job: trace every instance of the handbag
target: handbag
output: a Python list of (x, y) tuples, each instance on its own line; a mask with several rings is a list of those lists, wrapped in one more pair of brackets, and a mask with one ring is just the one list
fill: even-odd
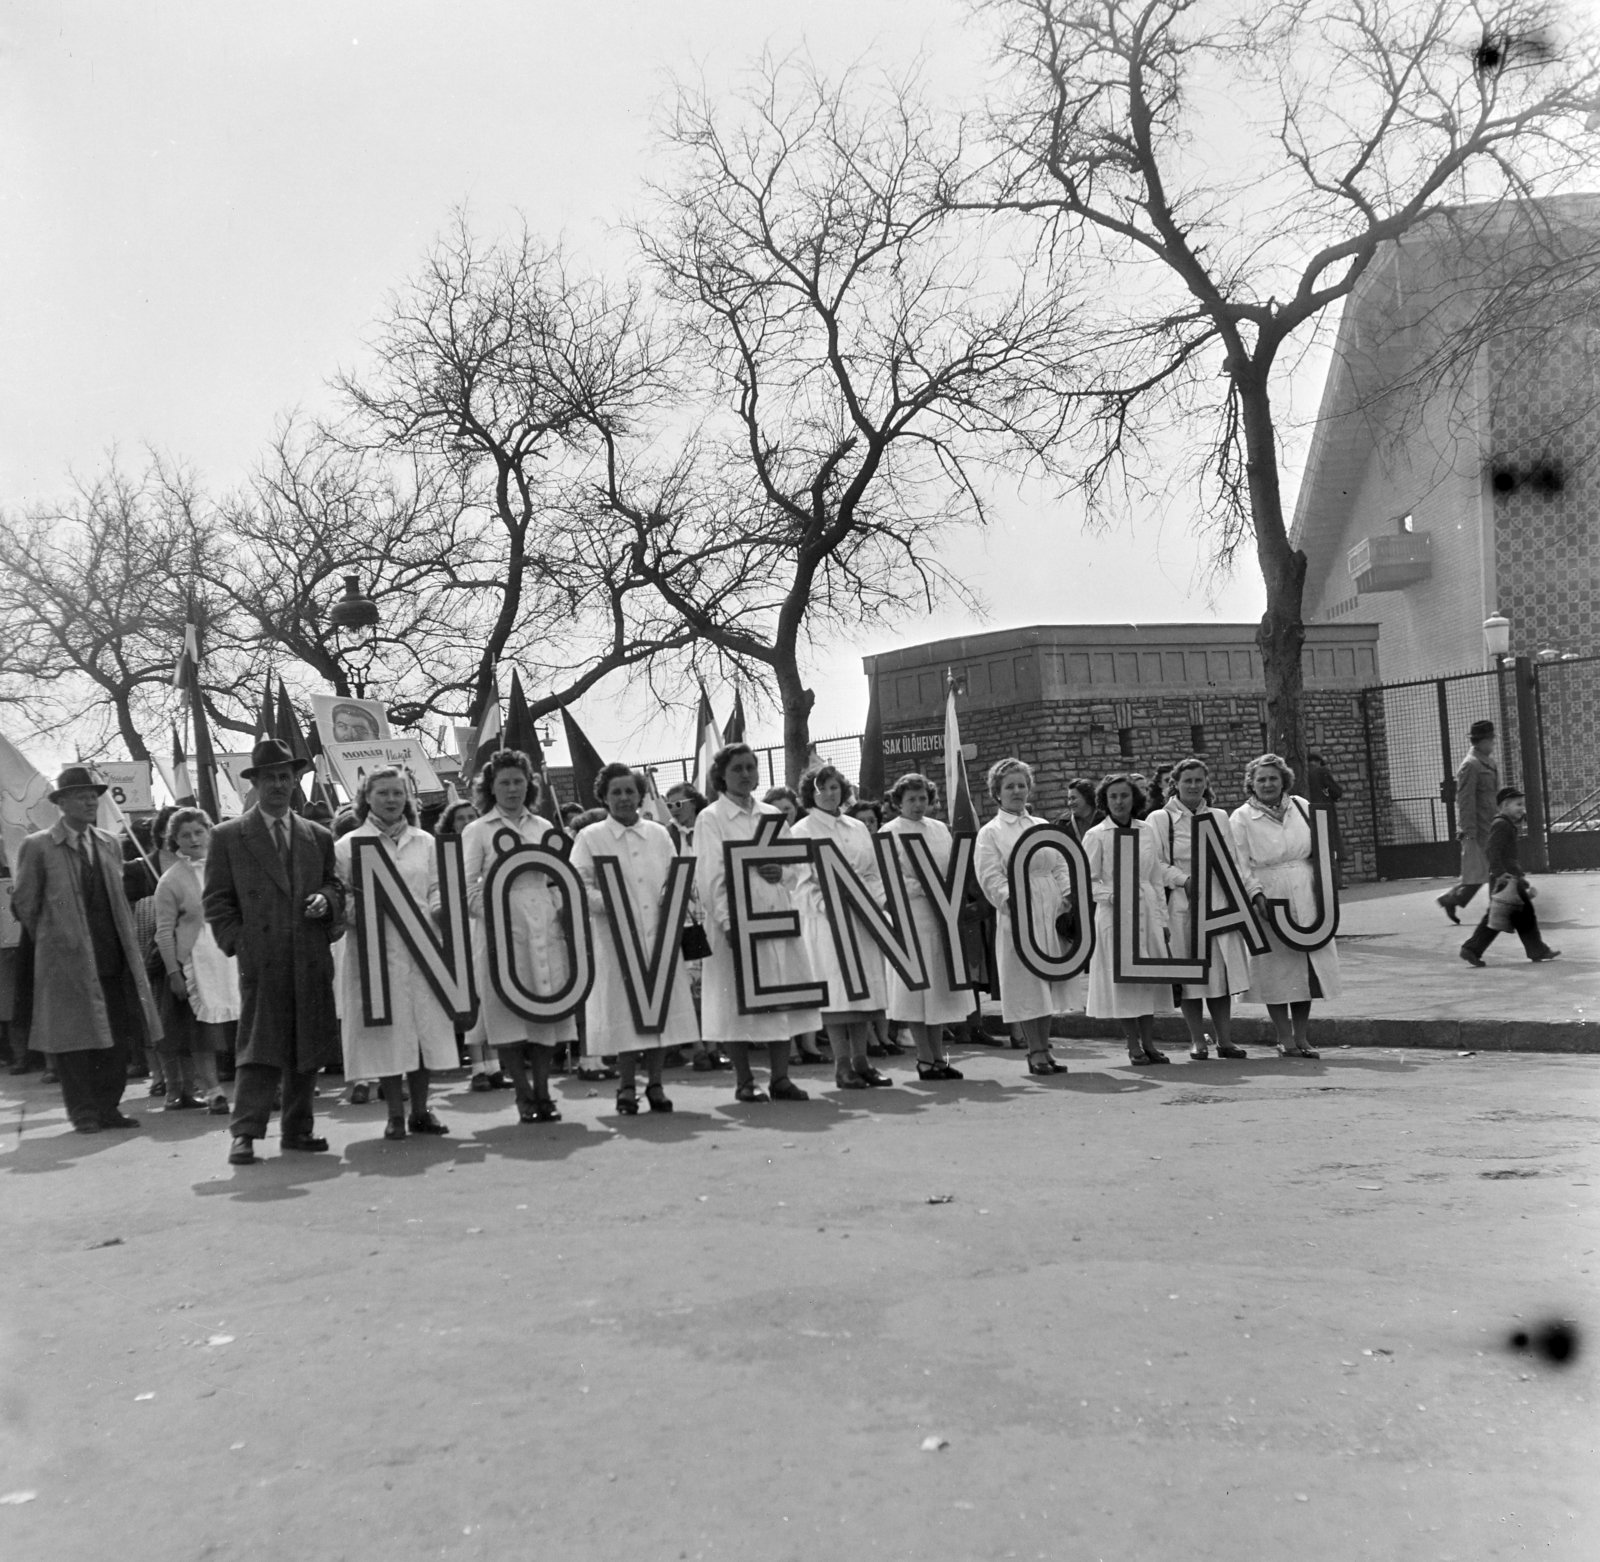
[(711, 944), (703, 926), (698, 923), (689, 923), (680, 930), (680, 957), (687, 961), (703, 960), (710, 957), (712, 953)]
[(1520, 881), (1513, 875), (1507, 874), (1498, 884), (1491, 895), (1487, 920), (1490, 929), (1498, 933), (1510, 931), (1525, 899)]

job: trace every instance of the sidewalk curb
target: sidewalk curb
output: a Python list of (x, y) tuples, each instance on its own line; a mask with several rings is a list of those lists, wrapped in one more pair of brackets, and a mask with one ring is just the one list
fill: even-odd
[[(1557, 1021), (1384, 1019), (1339, 1016), (1321, 1017), (1313, 1010), (1310, 1031), (1311, 1045), (1416, 1049), (1600, 1054), (1600, 1022)], [(1073, 1014), (1054, 1018), (1050, 1034), (1063, 1038), (1122, 1039), (1117, 1021)], [(1233, 1022), (1234, 1039), (1241, 1044), (1270, 1045), (1276, 1040), (1270, 1022), (1259, 1016), (1239, 1016)], [(1187, 1046), (1188, 1032), (1181, 1018), (1169, 1015), (1156, 1018), (1155, 1031), (1159, 1041)]]

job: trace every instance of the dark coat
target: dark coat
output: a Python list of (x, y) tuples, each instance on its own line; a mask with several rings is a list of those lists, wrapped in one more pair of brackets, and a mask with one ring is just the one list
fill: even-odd
[[(97, 970), (78, 857), (79, 851), (64, 820), (49, 829), (28, 836), (19, 848), (12, 901), (13, 912), (33, 941), (32, 1049), (53, 1053), (110, 1049), (114, 1043), (112, 1021)], [(143, 1020), (144, 1034), (122, 1038), (137, 1044), (159, 1040), (163, 1032), (143, 967), (131, 911), (123, 892), (123, 862), (114, 837), (91, 826), (89, 831), (125, 961), (112, 1002), (131, 1028)]]
[[(335, 1007), (331, 945), (342, 928), (343, 896), (336, 870), (333, 838), (329, 831), (290, 813), (292, 884), (286, 874), (261, 811), (256, 808), (215, 828), (209, 849), (204, 895), (205, 916), (221, 949), (238, 960), (241, 1001), (236, 1061), (308, 1072), (339, 1060), (339, 1024)], [(307, 899), (320, 892), (327, 899), (331, 915), (314, 921), (303, 914)]]

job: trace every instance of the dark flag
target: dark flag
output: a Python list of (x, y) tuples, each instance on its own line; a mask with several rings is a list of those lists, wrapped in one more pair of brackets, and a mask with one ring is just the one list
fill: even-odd
[(742, 692), (736, 689), (733, 708), (723, 732), (723, 744), (746, 743), (746, 718), (742, 700)]
[(274, 705), (271, 676), (269, 674), (264, 685), (262, 701), (258, 718), (257, 740), (266, 739), (276, 739), (284, 736), (278, 729), (278, 723)]
[(869, 681), (869, 707), (862, 742), (858, 780), (858, 793), (863, 800), (877, 802), (883, 797), (886, 787), (881, 718), (878, 695), (877, 679), (874, 674)]
[(544, 778), (547, 766), (534, 720), (530, 713), (518, 672), (514, 670), (512, 679), (502, 740), (505, 747), (522, 751), (528, 755), (537, 774)]
[(562, 715), (565, 738), (573, 770), (573, 780), (576, 802), (585, 807), (596, 806), (595, 787), (604, 762), (590, 741), (567, 709), (563, 706)]

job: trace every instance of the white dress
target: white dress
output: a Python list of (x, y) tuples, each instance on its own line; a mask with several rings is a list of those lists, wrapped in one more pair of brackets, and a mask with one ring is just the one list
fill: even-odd
[[(494, 836), (507, 829), (528, 844), (540, 844), (555, 828), (540, 816), (526, 812), (514, 820), (497, 809), (469, 823), (462, 835), (466, 892), (473, 923), (474, 951), (483, 1030), (489, 1045), (507, 1046), (526, 1041), (552, 1046), (578, 1039), (575, 1013), (555, 1022), (531, 1021), (506, 1006), (495, 991), (489, 976), (483, 909), (483, 880), (495, 859)], [(543, 873), (524, 873), (513, 883), (510, 894), (512, 920), (511, 939), (516, 965), (524, 983), (539, 993), (552, 993), (567, 981), (571, 967), (566, 935), (560, 919), (561, 896)]]
[[(880, 947), (858, 925), (854, 929), (868, 988), (867, 996), (859, 1001), (849, 1000), (815, 872), (809, 866), (800, 873), (796, 896), (806, 951), (817, 978), (828, 985), (829, 999), (822, 1018), (848, 1024), (853, 1017), (885, 1012), (887, 1002), (886, 964)], [(794, 837), (832, 841), (881, 907), (886, 897), (871, 831), (860, 820), (815, 809), (791, 828)]]
[[(947, 977), (941, 921), (897, 839), (894, 845), (906, 888), (913, 921), (930, 978), (930, 986), (921, 992), (908, 989), (891, 967), (886, 970), (889, 1020), (933, 1026), (959, 1024), (969, 1019), (976, 1001), (971, 988), (951, 988)], [(941, 871), (947, 870), (953, 845), (952, 833), (943, 822), (925, 817), (918, 825), (899, 815), (884, 825), (880, 833), (894, 838), (916, 834), (926, 840), (931, 858)]]
[[(739, 1012), (732, 944), (728, 940), (729, 918), (723, 844), (753, 839), (759, 818), (777, 813), (770, 805), (757, 803), (743, 809), (723, 794), (698, 815), (695, 828), (698, 890), (712, 953), (703, 963), (702, 1034), (710, 1042), (778, 1042), (821, 1027), (820, 1011), (816, 1008), (774, 1010), (751, 1015)], [(789, 985), (815, 981), (802, 937), (762, 940), (757, 947), (758, 976), (763, 985)], [(794, 909), (794, 893), (800, 874), (787, 868), (781, 883), (771, 884), (752, 872), (751, 906), (758, 912)]]
[[(975, 849), (975, 870), (981, 890), (997, 911), (996, 946), (1003, 1021), (1010, 1023), (1042, 1018), (1084, 1007), (1085, 983), (1081, 975), (1065, 981), (1045, 981), (1022, 964), (1012, 931), (1008, 903), (1008, 867), (1021, 835), (1029, 828), (1050, 822), (1029, 814), (1012, 814), (1003, 810), (979, 829)], [(1064, 858), (1053, 849), (1034, 854), (1028, 875), (1032, 892), (1032, 924), (1039, 947), (1052, 956), (1062, 953), (1054, 921), (1068, 903), (1072, 883)]]
[[(443, 1071), (458, 1067), (453, 1021), (433, 992), (419, 964), (397, 932), (391, 929), (386, 940), (392, 1025), (368, 1026), (363, 1021), (359, 957), (353, 925), (357, 913), (353, 898), (347, 915), (353, 927), (339, 943), (349, 946), (339, 973), (346, 1078), (357, 1081), (408, 1073), (420, 1067)], [(360, 839), (380, 839), (414, 900), (436, 918), (440, 902), (434, 838), (414, 825), (405, 823), (397, 840), (388, 839), (371, 817), (335, 842), (337, 872), (347, 891), (351, 891), (354, 844)]]
[[(1203, 984), (1182, 984), (1182, 999), (1212, 999), (1244, 993), (1251, 986), (1252, 970), (1248, 948), (1242, 935), (1234, 929), (1212, 939), (1209, 980)], [(1175, 797), (1147, 817), (1145, 826), (1161, 865), (1177, 868), (1184, 877), (1192, 876), (1192, 813)], [(1179, 882), (1168, 889), (1169, 947), (1175, 957), (1187, 955), (1190, 930), (1190, 895)], [(1211, 807), (1202, 810), (1213, 818), (1238, 862), (1229, 815), (1221, 808)]]
[[(1117, 983), (1114, 979), (1114, 896), (1116, 823), (1109, 818), (1087, 830), (1082, 843), (1089, 861), (1095, 908), (1096, 943), (1089, 974), (1088, 1015), (1098, 1018), (1135, 1018), (1172, 1011), (1171, 985), (1158, 982)], [(1184, 876), (1158, 860), (1148, 828), (1144, 826), (1140, 847), (1140, 953), (1149, 958), (1168, 957), (1165, 888)]]
[[(1316, 916), (1315, 880), (1311, 860), (1311, 829), (1299, 799), (1290, 797), (1280, 820), (1251, 798), (1231, 815), (1237, 857), (1247, 892), (1287, 901), (1294, 921), (1308, 927)], [(1252, 959), (1252, 984), (1245, 999), (1261, 1004), (1283, 1004), (1338, 996), (1341, 990), (1340, 967), (1334, 940), (1309, 954), (1284, 946), (1269, 925), (1263, 928), (1272, 951)]]
[(657, 1034), (636, 1030), (612, 927), (600, 889), (595, 864), (596, 857), (617, 857), (633, 909), (640, 942), (646, 958), (653, 952), (668, 874), (676, 853), (670, 833), (658, 823), (642, 819), (627, 827), (609, 818), (586, 827), (576, 836), (570, 859), (589, 893), (595, 980), (585, 1007), (585, 1030), (589, 1051), (596, 1055), (692, 1044), (699, 1038), (686, 961), (678, 960), (663, 1030)]

